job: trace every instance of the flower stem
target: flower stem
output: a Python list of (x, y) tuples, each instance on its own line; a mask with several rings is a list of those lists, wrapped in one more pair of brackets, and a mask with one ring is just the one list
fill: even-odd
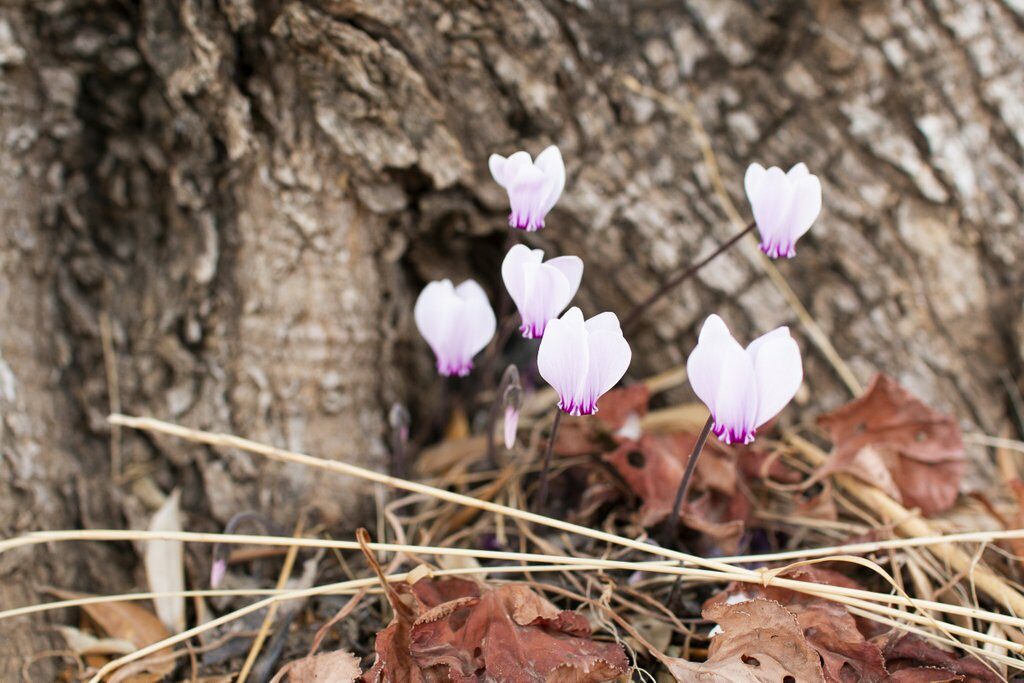
[(538, 499), (537, 510), (545, 510), (549, 486), (549, 472), (552, 455), (562, 415), (562, 410), (556, 407), (556, 414), (551, 429), (542, 467), (540, 478), (540, 486), (538, 494)]
[(713, 424), (713, 417), (709, 417), (695, 443), (674, 500), (669, 525), (669, 538), (674, 541), (678, 529), (680, 509), (684, 500), (698, 460), (711, 431)]
[(740, 232), (721, 245), (713, 252), (668, 281), (644, 300), (636, 305), (624, 318), (621, 326), (623, 331), (627, 333), (635, 326), (650, 307), (671, 291), (693, 276), (702, 268), (733, 246), (756, 227), (756, 223), (752, 221)]

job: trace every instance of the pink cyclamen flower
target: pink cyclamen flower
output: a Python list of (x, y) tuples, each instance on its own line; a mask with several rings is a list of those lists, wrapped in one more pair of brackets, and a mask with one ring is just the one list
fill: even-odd
[(631, 358), (631, 350), (624, 337), (614, 313), (604, 312), (585, 321), (579, 307), (572, 307), (562, 317), (550, 321), (539, 348), (537, 362), (539, 373), (556, 391), (560, 398), (558, 405), (561, 410), (572, 415), (585, 415), (597, 413), (597, 400), (618, 382), (628, 368)]
[(526, 151), (519, 151), (506, 158), (494, 153), (489, 157), (489, 167), (493, 178), (508, 192), (511, 208), (509, 227), (531, 231), (536, 231), (544, 227), (545, 216), (554, 206), (563, 191), (565, 182), (565, 168), (558, 146), (549, 146), (538, 155), (535, 162)]
[(474, 280), (467, 280), (455, 288), (449, 279), (429, 283), (420, 294), (414, 307), (414, 318), (419, 331), (435, 353), (438, 372), (444, 376), (467, 376), (473, 367), (472, 358), (489, 343), (496, 330), (496, 318), (485, 292)]
[(577, 256), (562, 256), (543, 262), (544, 251), (537, 249), (531, 249), (520, 243), (510, 249), (502, 264), (502, 276), (507, 289), (520, 314), (522, 321), (520, 330), (525, 338), (538, 338), (543, 336), (547, 323), (559, 315), (575, 295), (579, 287), (583, 270), (583, 261)]
[(760, 249), (771, 258), (794, 257), (796, 240), (808, 231), (820, 213), (822, 206), (822, 193), (820, 180), (809, 172), (805, 164), (799, 163), (785, 173), (778, 167), (765, 168), (755, 162), (748, 167), (744, 181), (745, 189), (761, 238)]
[(687, 373), (694, 392), (709, 409), (714, 421), (713, 432), (725, 443), (751, 443), (758, 428), (780, 412), (794, 396), (802, 381), (803, 373), (799, 348), (786, 327), (780, 327), (756, 339), (745, 350), (732, 336), (723, 320), (718, 315), (710, 315), (702, 327), (697, 345), (687, 360)]

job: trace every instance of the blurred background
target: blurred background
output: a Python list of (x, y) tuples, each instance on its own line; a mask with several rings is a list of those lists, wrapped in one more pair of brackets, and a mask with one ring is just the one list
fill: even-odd
[[(487, 172), (487, 155), (560, 145), (568, 170), (565, 194), (532, 244), (549, 252), (578, 254), (587, 264), (578, 301), (588, 315), (607, 309), (623, 315), (674, 273), (734, 234), (749, 218), (741, 178), (749, 162), (788, 167), (801, 160), (823, 180), (825, 209), (793, 260), (766, 266), (750, 243), (734, 249), (651, 310), (631, 335), (634, 380), (684, 363), (701, 320), (714, 309), (746, 340), (782, 323), (792, 325), (805, 355), (806, 382), (797, 402), (822, 410), (836, 407), (880, 370), (972, 429), (1019, 438), (1011, 397), (1020, 384), (1024, 338), (1024, 182), (1024, 5), (1018, 0), (914, 0), (908, 1), (610, 0), (5, 0), (0, 8), (0, 535), (50, 528), (140, 527), (176, 486), (191, 529), (218, 529), (239, 510), (258, 509), (287, 521), (303, 501), (316, 500), (326, 518), (351, 526), (371, 502), (340, 479), (139, 433), (112, 433), (104, 418), (111, 410), (152, 416), (373, 467), (385, 467), (388, 408), (397, 401), (410, 407), (414, 426), (435, 417), (437, 386), (431, 355), (412, 325), (412, 301), (427, 280), (474, 277), (500, 302), (508, 198)], [(0, 555), (0, 606), (28, 604), (45, 583), (114, 591), (138, 571), (131, 546), (76, 544)], [(0, 622), (0, 657), (46, 650), (49, 634)], [(462, 381), (450, 390), (466, 402), (476, 385)]]

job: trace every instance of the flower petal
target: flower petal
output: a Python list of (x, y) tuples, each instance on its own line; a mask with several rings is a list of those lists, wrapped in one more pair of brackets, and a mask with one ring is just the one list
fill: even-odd
[(542, 336), (547, 323), (554, 318), (568, 305), (570, 298), (569, 284), (562, 272), (545, 264), (528, 263), (523, 266), (524, 280), (524, 293), (522, 304), (516, 302), (522, 318), (524, 337), (535, 338)]
[(539, 154), (534, 165), (541, 170), (545, 177), (545, 189), (543, 198), (538, 207), (541, 214), (547, 214), (554, 206), (560, 197), (565, 185), (565, 166), (559, 148), (553, 145), (548, 147)]
[(778, 238), (782, 229), (793, 199), (794, 193), (792, 184), (783, 172), (777, 167), (768, 168), (762, 181), (757, 184), (750, 199), (753, 214), (764, 242), (769, 243)]
[(687, 374), (692, 388), (699, 399), (708, 407), (712, 414), (716, 413), (715, 401), (722, 373), (726, 350), (731, 346), (740, 347), (732, 336), (723, 320), (717, 315), (711, 314), (702, 326), (697, 345), (691, 353), (687, 361)]
[(586, 412), (596, 412), (596, 401), (616, 384), (624, 375), (631, 361), (631, 348), (621, 333), (617, 321), (615, 330), (606, 328), (590, 331), (587, 342), (589, 351), (589, 364), (584, 392)]
[(543, 259), (543, 250), (533, 250), (522, 244), (516, 244), (510, 249), (502, 263), (502, 277), (509, 295), (518, 308), (522, 309), (525, 299), (524, 266), (528, 263), (540, 263)]
[(795, 243), (797, 239), (807, 232), (820, 214), (822, 207), (822, 191), (820, 181), (816, 176), (806, 175), (795, 182), (794, 191), (794, 198), (787, 217), (787, 233), (790, 240)]
[(469, 361), (490, 342), (496, 332), (496, 317), (485, 292), (479, 284), (473, 280), (467, 280), (455, 288), (455, 293), (465, 304), (458, 322), (458, 327), (453, 331), (460, 345), (463, 360)]
[(537, 364), (540, 375), (553, 387), (560, 397), (560, 406), (568, 412), (573, 408), (579, 391), (585, 380), (589, 364), (589, 352), (587, 342), (587, 333), (580, 308), (572, 307), (562, 317), (549, 322), (538, 351)]
[(429, 283), (418, 296), (414, 309), (414, 319), (418, 329), (423, 337), (437, 354), (444, 349), (452, 325), (453, 301), (457, 301), (451, 281), (447, 279)]
[(795, 181), (800, 179), (809, 175), (809, 170), (805, 163), (799, 162), (792, 167), (786, 174), (791, 181)]
[(600, 331), (609, 331), (621, 333), (620, 323), (615, 313), (611, 312), (603, 312), (587, 320), (585, 325), (588, 332), (592, 333)]
[[(489, 164), (493, 177), (502, 187), (509, 188), (517, 176), (523, 169), (532, 167), (533, 164), (531, 156), (526, 151), (518, 151), (510, 156), (506, 159), (496, 155), (492, 155), (489, 159)], [(494, 157), (497, 157), (500, 161), (496, 161)]]
[(757, 388), (758, 404), (754, 428), (759, 427), (776, 415), (792, 400), (800, 386), (803, 376), (801, 356), (797, 343), (790, 337), (786, 328), (781, 328), (761, 337), (763, 342), (758, 344), (752, 357)]
[(576, 256), (571, 255), (557, 257), (549, 260), (545, 264), (557, 269), (564, 274), (569, 284), (570, 299), (575, 296), (580, 285), (584, 267), (583, 260)]
[(489, 300), (486, 293), (480, 285), (474, 279), (467, 279), (458, 286), (454, 288), (454, 294), (468, 304), (478, 303), (482, 302), (489, 307)]
[(745, 173), (744, 180), (744, 188), (749, 202), (752, 204), (754, 196), (760, 183), (763, 182), (766, 172), (765, 168), (757, 163), (751, 163), (748, 167)]
[(758, 399), (753, 360), (738, 344), (732, 345), (725, 345), (721, 360), (721, 371), (715, 393), (714, 417), (717, 426), (726, 429), (723, 440), (727, 443), (749, 440), (756, 426)]
[(791, 338), (790, 329), (786, 326), (782, 326), (762, 335), (751, 342), (746, 348), (747, 353), (756, 361), (757, 354), (761, 346), (768, 341), (778, 338)]
[(489, 169), (494, 180), (503, 187), (506, 187), (506, 178), (507, 164), (508, 160), (503, 156), (496, 154), (491, 154), (488, 160)]

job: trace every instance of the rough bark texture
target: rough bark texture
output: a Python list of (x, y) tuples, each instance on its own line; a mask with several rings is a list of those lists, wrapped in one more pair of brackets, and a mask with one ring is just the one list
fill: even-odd
[[(586, 258), (582, 307), (626, 312), (668, 275), (731, 234), (693, 129), (677, 112), (624, 86), (626, 76), (693, 106), (708, 133), (732, 199), (742, 208), (741, 173), (751, 160), (784, 166), (803, 159), (825, 182), (825, 213), (782, 272), (861, 380), (885, 369), (921, 395), (985, 430), (999, 430), (1006, 418), (999, 371), (1019, 375), (1022, 354), (1024, 110), (1021, 100), (1024, 6), (1019, 1), (755, 2), (736, 0), (455, 0), (218, 1), (8, 0), (0, 9), (0, 354), (0, 409), (3, 413), (0, 528), (5, 536), (29, 529), (140, 524), (155, 491), (181, 486), (193, 529), (253, 507), (287, 518), (300, 503), (313, 500), (332, 518), (355, 514), (368, 502), (347, 482), (171, 441), (124, 435), (125, 480), (112, 484), (107, 382), (100, 319), (108, 316), (123, 410), (236, 433), (333, 458), (382, 465), (385, 408), (396, 399), (426, 408), (433, 382), (429, 354), (411, 329), (411, 303), (424, 280), (476, 276), (497, 296), (506, 199), (487, 174), (486, 155), (559, 143), (568, 162), (567, 192), (534, 244)], [(714, 305), (743, 335), (797, 320), (748, 252), (737, 249), (651, 312), (634, 337), (636, 377), (683, 361), (697, 325)], [(100, 591), (131, 577), (133, 554), (124, 548), (66, 546), (0, 557), (0, 605), (35, 600), (29, 585), (52, 582)], [(832, 407), (847, 396), (831, 365), (805, 344), (811, 403)], [(43, 648), (42, 634), (0, 622), (0, 661)]]

